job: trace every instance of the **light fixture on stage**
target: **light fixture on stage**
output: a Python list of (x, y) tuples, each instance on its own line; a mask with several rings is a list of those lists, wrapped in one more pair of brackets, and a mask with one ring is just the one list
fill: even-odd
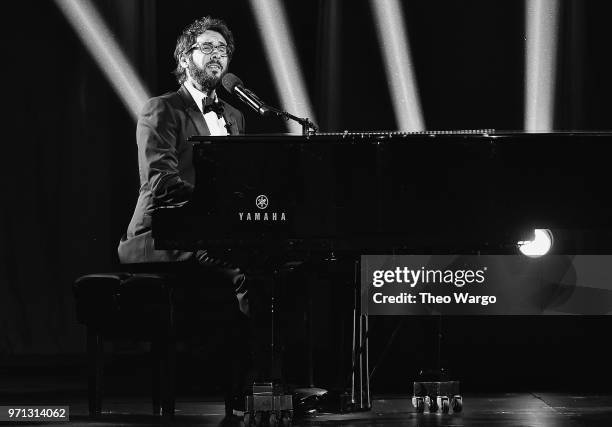
[(370, 3), (376, 25), (378, 38), (381, 48), (397, 126), (399, 131), (425, 131), (425, 126), (411, 57), (409, 41), (404, 23), (401, 5), (399, 0), (371, 0)]
[(150, 97), (140, 80), (101, 17), (89, 0), (55, 0), (57, 5), (66, 17), (87, 49), (103, 72), (132, 116), (135, 119), (146, 101)]
[(534, 258), (540, 257), (546, 255), (552, 247), (554, 238), (550, 229), (534, 229), (534, 240), (520, 241), (517, 243), (519, 251), (524, 255)]
[[(277, 0), (251, 0), (250, 2), (263, 43), (268, 62), (273, 70), (273, 76), (277, 92), (279, 95), (283, 110), (288, 111), (300, 117), (307, 117), (316, 122), (295, 51), (295, 45), (291, 36), (283, 4)], [(292, 122), (287, 122), (288, 130), (293, 133), (301, 133), (302, 129), (299, 124)]]

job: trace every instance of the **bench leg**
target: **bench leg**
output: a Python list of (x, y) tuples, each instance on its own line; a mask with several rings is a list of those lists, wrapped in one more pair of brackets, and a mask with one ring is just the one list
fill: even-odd
[(103, 390), (103, 367), (104, 363), (103, 358), (103, 341), (102, 336), (96, 333), (89, 327), (87, 329), (87, 346), (88, 368), (88, 399), (89, 413), (90, 417), (95, 417), (101, 415), (101, 406)]
[(162, 358), (162, 352), (160, 346), (160, 342), (154, 339), (151, 343), (151, 355), (152, 377), (152, 406), (154, 415), (161, 415), (161, 384), (160, 379), (162, 366), (161, 362)]
[(176, 343), (174, 339), (169, 337), (164, 337), (158, 341), (159, 351), (160, 370), (161, 398), (161, 413), (164, 418), (173, 418), (175, 410), (175, 398), (176, 400), (175, 390)]

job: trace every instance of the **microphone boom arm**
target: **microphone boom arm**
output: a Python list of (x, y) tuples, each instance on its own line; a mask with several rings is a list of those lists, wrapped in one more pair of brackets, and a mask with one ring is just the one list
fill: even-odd
[(317, 127), (307, 118), (299, 118), (289, 113), (267, 105), (256, 95), (250, 90), (244, 87), (243, 83), (235, 74), (228, 73), (223, 76), (222, 81), (222, 85), (230, 94), (234, 94), (244, 103), (263, 116), (273, 114), (286, 120), (294, 120), (302, 126), (302, 134), (306, 136), (314, 134), (318, 131)]
[(292, 120), (298, 123), (302, 126), (302, 135), (307, 136), (316, 134), (318, 130), (317, 126), (308, 118), (301, 118), (284, 111), (278, 109), (270, 106), (265, 106), (268, 112), (282, 118), (287, 121)]

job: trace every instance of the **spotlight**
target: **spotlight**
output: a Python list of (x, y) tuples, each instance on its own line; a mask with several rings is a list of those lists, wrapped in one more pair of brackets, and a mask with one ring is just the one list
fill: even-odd
[(397, 124), (399, 131), (425, 131), (424, 119), (419, 97), (418, 88), (411, 55), (407, 29), (403, 20), (402, 6), (400, 0), (370, 0), (377, 31), (378, 38), (382, 51), (387, 78)]
[(532, 132), (553, 130), (556, 62), (559, 13), (559, 0), (526, 0), (526, 51), (525, 63), (526, 67), (525, 98), (525, 130)]
[(544, 256), (549, 252), (553, 244), (553, 235), (550, 229), (534, 229), (534, 240), (528, 241), (520, 241), (517, 243), (519, 251), (524, 255), (533, 258)]
[(143, 105), (150, 96), (112, 34), (108, 28), (92, 2), (88, 0), (55, 0), (56, 4), (64, 14), (73, 28), (109, 81), (133, 118), (136, 119)]
[[(316, 123), (311, 104), (306, 88), (301, 67), (297, 58), (295, 46), (291, 34), (283, 3), (278, 0), (250, 0), (250, 4), (255, 16), (269, 64), (274, 68), (273, 76), (277, 91), (280, 96), (283, 109), (297, 116), (309, 118)], [(291, 121), (286, 123), (290, 132), (301, 133), (301, 125)]]

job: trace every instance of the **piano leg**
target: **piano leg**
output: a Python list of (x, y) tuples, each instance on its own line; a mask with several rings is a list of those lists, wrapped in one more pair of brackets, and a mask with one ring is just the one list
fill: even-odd
[(371, 405), (369, 379), (368, 338), (368, 316), (361, 313), (360, 283), (359, 278), (360, 266), (359, 261), (355, 261), (353, 309), (353, 333), (351, 389), (351, 401), (354, 410), (371, 410)]
[(281, 359), (278, 354), (278, 326), (277, 322), (278, 310), (277, 289), (283, 276), (276, 273), (264, 275), (253, 281), (249, 288), (249, 293), (253, 292), (253, 303), (251, 307), (252, 324), (253, 360), (254, 367), (257, 371), (256, 380), (252, 386), (252, 392), (245, 397), (245, 407), (244, 424), (248, 425), (252, 422), (256, 425), (264, 424), (277, 425), (281, 422), (285, 425), (290, 425), (293, 415), (292, 395), (286, 394), (282, 382), (282, 374)]

